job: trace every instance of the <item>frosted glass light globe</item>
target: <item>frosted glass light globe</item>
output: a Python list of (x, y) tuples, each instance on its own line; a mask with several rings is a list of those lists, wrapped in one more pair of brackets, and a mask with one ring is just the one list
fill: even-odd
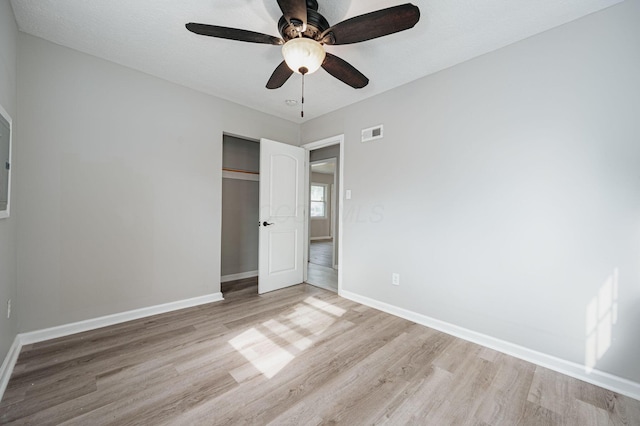
[(294, 38), (285, 43), (282, 48), (282, 53), (286, 63), (291, 70), (300, 74), (310, 74), (319, 69), (325, 59), (326, 53), (322, 45), (314, 40), (307, 38)]

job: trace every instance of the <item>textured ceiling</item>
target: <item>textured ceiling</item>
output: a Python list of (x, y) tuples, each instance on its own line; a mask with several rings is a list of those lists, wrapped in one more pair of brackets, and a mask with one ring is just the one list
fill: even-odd
[[(280, 47), (239, 42), (195, 35), (184, 28), (186, 22), (196, 22), (240, 28), (279, 36), (276, 23), (281, 14), (275, 0), (11, 0), (20, 30), (56, 43), (145, 72), (182, 85), (296, 122), (301, 122), (298, 106), (286, 106), (285, 99), (300, 99), (300, 76), (296, 74), (280, 89), (269, 90), (264, 87), (272, 72), (282, 60)], [(613, 0), (412, 0), (421, 9), (421, 20), (413, 29), (378, 39), (348, 46), (328, 46), (326, 50), (348, 61), (368, 77), (371, 83), (363, 89), (354, 90), (321, 70), (305, 78), (305, 119), (311, 119), (491, 51), (620, 2)], [(319, 0), (319, 11), (332, 25), (348, 18), (406, 2), (401, 0)]]

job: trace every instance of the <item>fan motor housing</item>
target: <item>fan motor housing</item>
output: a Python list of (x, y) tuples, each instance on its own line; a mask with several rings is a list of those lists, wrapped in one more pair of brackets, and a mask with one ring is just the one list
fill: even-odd
[[(307, 11), (307, 28), (302, 34), (302, 36), (318, 41), (322, 33), (326, 30), (330, 28), (328, 21), (319, 13), (315, 10), (308, 8)], [(285, 42), (297, 37), (299, 34), (295, 26), (289, 24), (289, 23), (283, 15), (278, 22), (278, 28), (281, 35)], [(317, 2), (315, 2), (316, 10), (317, 8)], [(309, 0), (307, 4), (309, 7)]]

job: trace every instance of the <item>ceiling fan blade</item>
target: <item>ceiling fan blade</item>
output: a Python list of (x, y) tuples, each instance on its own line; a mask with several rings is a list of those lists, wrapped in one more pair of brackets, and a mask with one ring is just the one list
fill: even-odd
[(261, 33), (245, 30), (205, 24), (193, 23), (187, 23), (186, 28), (191, 32), (202, 35), (226, 39), (247, 42), (277, 45), (281, 45), (285, 42), (280, 38)]
[(419, 21), (420, 15), (419, 8), (411, 3), (405, 4), (380, 10), (351, 18), (341, 22), (326, 30), (322, 35), (326, 44), (339, 45), (356, 43), (373, 39), (391, 34), (412, 28)]
[(285, 61), (282, 61), (274, 71), (267, 83), (266, 88), (271, 89), (275, 89), (279, 88), (289, 79), (293, 72), (287, 65)]
[(327, 52), (322, 67), (330, 74), (341, 81), (350, 86), (357, 89), (365, 87), (369, 83), (369, 79), (354, 67), (347, 62), (340, 58)]
[(278, 4), (286, 20), (291, 24), (296, 27), (301, 27), (301, 31), (306, 31), (307, 15), (307, 5), (306, 0), (278, 0)]

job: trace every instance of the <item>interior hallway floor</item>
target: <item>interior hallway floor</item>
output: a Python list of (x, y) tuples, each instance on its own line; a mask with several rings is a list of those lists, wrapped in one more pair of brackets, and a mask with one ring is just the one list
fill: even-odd
[(309, 263), (306, 283), (338, 293), (338, 271), (332, 268), (312, 263)]
[(309, 254), (308, 273), (306, 282), (315, 286), (326, 289), (331, 291), (338, 292), (338, 274), (337, 270), (333, 268), (333, 240), (329, 239), (325, 240), (310, 241)]
[(323, 266), (331, 268), (334, 266), (333, 261), (333, 239), (327, 239), (325, 240), (314, 240), (310, 242), (309, 253), (309, 262), (314, 264)]

